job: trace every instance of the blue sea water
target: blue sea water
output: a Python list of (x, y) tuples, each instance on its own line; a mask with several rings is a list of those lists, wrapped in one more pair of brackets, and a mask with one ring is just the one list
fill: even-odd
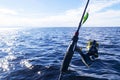
[[(60, 71), (60, 67), (67, 48), (76, 29), (77, 28), (60, 27), (62, 28), (37, 28), (21, 29), (11, 28), (13, 29), (8, 28), (4, 29), (0, 29), (0, 80), (57, 80), (59, 76)], [(94, 39), (98, 41), (100, 46), (99, 47), (99, 57), (89, 68), (87, 67), (82, 63), (80, 55), (77, 53), (75, 53), (72, 59), (71, 63), (69, 67), (69, 71), (65, 74), (62, 80), (119, 80), (120, 78), (120, 27), (107, 27), (101, 28), (103, 27), (94, 27), (92, 28), (82, 27), (79, 34), (79, 38), (78, 45), (82, 47), (83, 52), (86, 52), (86, 43), (87, 43), (89, 39)]]

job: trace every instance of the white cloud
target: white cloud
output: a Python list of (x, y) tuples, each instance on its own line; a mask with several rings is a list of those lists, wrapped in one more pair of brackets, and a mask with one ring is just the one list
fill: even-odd
[[(80, 20), (84, 7), (84, 6), (77, 9), (68, 10), (58, 15), (56, 15), (44, 17), (40, 18), (42, 17), (33, 18), (33, 16), (29, 16), (29, 18), (26, 14), (26, 16), (19, 16), (17, 11), (6, 9), (0, 9), (0, 14), (3, 13), (1, 14), (5, 14), (7, 15), (4, 15), (0, 16), (0, 25), (3, 26), (39, 26), (43, 27), (46, 26), (55, 27), (60, 26), (58, 27), (65, 26), (78, 26), (78, 24)], [(90, 15), (87, 21), (84, 26), (120, 26), (120, 10), (115, 10), (109, 9), (105, 11), (102, 11), (102, 9), (109, 7), (116, 4), (116, 3), (120, 3), (120, 0), (103, 0), (106, 2), (101, 2), (97, 0), (96, 1), (96, 3), (91, 1), (91, 2), (88, 9), (90, 14)], [(8, 15), (7, 14), (12, 14), (12, 16)], [(13, 15), (17, 15), (18, 16), (13, 16)]]
[(11, 15), (16, 15), (19, 14), (15, 11), (10, 9), (4, 8), (0, 8), (0, 14), (4, 14)]
[[(28, 17), (27, 15), (25, 16), (26, 15), (22, 16), (19, 16), (20, 14), (16, 16), (15, 13), (16, 12), (11, 10), (5, 9), (0, 11), (4, 12), (4, 15), (3, 12), (0, 16), (1, 20), (0, 18), (0, 25), (3, 26), (43, 26), (41, 27), (48, 26), (60, 26), (58, 27), (65, 26), (74, 26), (75, 23), (73, 22), (75, 22), (78, 15), (81, 15), (78, 13), (80, 13), (78, 9), (76, 10), (69, 10), (63, 13), (61, 14), (63, 15), (58, 15), (43, 17), (44, 18), (37, 17), (39, 18), (33, 18), (33, 16), (29, 17), (31, 16)], [(11, 15), (8, 14), (15, 14), (11, 16)]]
[[(101, 2), (96, 0), (98, 3), (94, 4), (94, 3), (90, 5), (90, 15), (87, 23), (86, 26), (90, 26), (88, 25), (93, 26), (101, 26), (99, 27), (104, 26), (111, 26), (109, 27), (114, 26), (120, 26), (120, 22), (119, 24), (120, 19), (120, 15), (118, 14), (120, 14), (120, 10), (114, 10), (111, 8), (112, 9), (107, 9), (107, 7), (111, 7), (111, 6), (116, 4), (119, 3), (120, 3), (120, 0), (103, 0)], [(104, 9), (106, 8), (106, 10), (105, 11), (101, 11)], [(104, 1), (104, 3), (102, 2)]]
[(109, 27), (114, 26), (120, 26), (120, 22), (119, 24), (120, 18), (120, 14), (119, 16), (120, 12), (120, 11), (112, 10), (108, 10), (104, 12), (100, 12), (92, 15), (91, 14), (88, 20), (88, 23), (85, 25), (97, 26), (101, 26), (99, 27), (104, 26), (111, 26)]
[(96, 12), (108, 7), (109, 7), (118, 3), (120, 3), (120, 0), (92, 0), (90, 5), (89, 5), (91, 12)]

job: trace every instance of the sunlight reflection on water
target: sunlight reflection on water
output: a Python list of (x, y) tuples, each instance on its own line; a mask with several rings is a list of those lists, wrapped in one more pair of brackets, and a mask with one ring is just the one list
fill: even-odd
[(9, 69), (9, 64), (8, 60), (3, 58), (4, 59), (0, 59), (0, 68), (2, 68), (2, 71), (8, 71)]
[(21, 60), (20, 64), (30, 69), (34, 68), (33, 67), (31, 63), (30, 65), (30, 62), (27, 60)]
[(13, 64), (9, 62), (17, 58), (14, 54), (14, 51), (12, 49), (14, 46), (14, 42), (15, 42), (18, 31), (18, 29), (16, 28), (0, 28), (0, 51), (1, 55), (5, 55), (3, 56), (1, 56), (0, 59), (0, 70), (5, 71), (9, 71), (12, 66), (13, 68)]

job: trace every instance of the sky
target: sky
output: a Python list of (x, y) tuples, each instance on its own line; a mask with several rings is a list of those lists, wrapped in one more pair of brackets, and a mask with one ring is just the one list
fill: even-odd
[[(0, 0), (0, 28), (5, 27), (74, 27), (78, 26), (80, 20), (87, 0)], [(120, 0), (90, 0), (90, 2), (87, 11), (89, 12), (89, 16), (88, 19), (83, 26), (88, 27), (111, 27), (120, 26)]]

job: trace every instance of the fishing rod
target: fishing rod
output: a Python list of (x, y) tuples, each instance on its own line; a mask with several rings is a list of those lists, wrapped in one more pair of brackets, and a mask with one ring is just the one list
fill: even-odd
[(88, 0), (86, 5), (82, 16), (77, 30), (78, 31), (75, 31), (79, 33), (80, 27), (81, 29), (83, 19), (85, 14), (90, 0)]
[(63, 61), (60, 71), (59, 79), (57, 80), (61, 80), (63, 75), (62, 74), (67, 71), (71, 60), (74, 53), (75, 49), (77, 45), (78, 39), (79, 31), (82, 25), (83, 19), (86, 12), (86, 10), (88, 6), (90, 0), (88, 0), (83, 13), (81, 19), (79, 23), (79, 25), (72, 39), (71, 43), (68, 48)]

